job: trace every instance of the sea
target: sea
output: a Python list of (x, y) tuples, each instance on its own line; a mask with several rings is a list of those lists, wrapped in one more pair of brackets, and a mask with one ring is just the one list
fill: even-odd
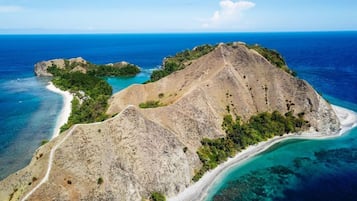
[[(357, 32), (353, 31), (335, 32), (229, 33), (145, 34), (31, 35), (0, 35), (0, 179), (4, 179), (9, 175), (26, 166), (30, 161), (32, 156), (43, 140), (51, 139), (63, 102), (62, 97), (46, 89), (49, 78), (37, 78), (33, 72), (34, 64), (40, 61), (58, 58), (66, 58), (81, 57), (93, 63), (102, 64), (125, 61), (139, 65), (142, 69), (141, 73), (134, 77), (118, 78), (105, 78), (113, 88), (113, 92), (117, 92), (133, 84), (139, 84), (148, 80), (152, 70), (160, 68), (163, 58), (174, 54), (179, 51), (190, 49), (203, 44), (216, 44), (222, 42), (244, 41), (248, 44), (258, 44), (280, 52), (290, 68), (297, 72), (298, 77), (306, 80), (325, 98), (331, 103), (357, 112)], [(275, 145), (266, 151), (227, 171), (212, 185), (206, 200), (244, 201), (257, 200), (302, 200), (357, 200), (357, 129), (353, 129), (340, 137), (326, 140), (288, 140)]]

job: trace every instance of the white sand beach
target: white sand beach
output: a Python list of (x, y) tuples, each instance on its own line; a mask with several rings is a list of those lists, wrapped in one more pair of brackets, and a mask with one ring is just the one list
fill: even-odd
[(58, 136), (60, 132), (60, 127), (66, 123), (71, 113), (71, 102), (73, 98), (73, 95), (67, 91), (63, 91), (58, 88), (54, 86), (52, 82), (49, 82), (49, 85), (46, 86), (47, 89), (55, 93), (56, 93), (60, 94), (63, 98), (63, 106), (56, 122), (56, 124), (52, 138), (52, 139)]
[(244, 162), (248, 159), (266, 150), (273, 145), (279, 142), (289, 139), (324, 139), (333, 137), (337, 137), (341, 135), (351, 129), (357, 126), (357, 114), (350, 110), (337, 106), (332, 106), (337, 115), (341, 123), (341, 128), (340, 132), (335, 135), (327, 136), (322, 136), (317, 133), (305, 133), (297, 135), (298, 134), (290, 134), (282, 136), (278, 136), (264, 142), (260, 142), (259, 144), (251, 146), (237, 154), (234, 158), (230, 158), (225, 162), (214, 169), (208, 172), (197, 182), (187, 188), (182, 192), (176, 196), (168, 199), (170, 201), (189, 201), (196, 200), (194, 201), (204, 200), (213, 184), (222, 177), (224, 172), (235, 166)]
[(341, 123), (341, 129), (339, 134), (341, 135), (354, 127), (356, 127), (357, 125), (357, 113), (354, 112), (350, 110), (346, 109), (342, 107), (337, 106), (333, 106), (333, 108), (339, 119)]

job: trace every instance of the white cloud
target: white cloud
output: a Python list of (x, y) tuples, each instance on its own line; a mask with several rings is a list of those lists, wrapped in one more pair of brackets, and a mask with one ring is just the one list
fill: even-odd
[(9, 13), (18, 12), (23, 10), (23, 8), (19, 6), (13, 6), (7, 5), (9, 6), (4, 6), (0, 5), (0, 13)]
[(229, 26), (235, 25), (235, 23), (238, 23), (241, 18), (244, 11), (249, 9), (255, 6), (255, 3), (248, 1), (241, 0), (236, 2), (232, 0), (221, 0), (219, 4), (220, 5), (220, 9), (214, 12), (213, 16), (211, 18), (207, 19), (203, 25), (203, 27), (210, 28), (228, 27)]

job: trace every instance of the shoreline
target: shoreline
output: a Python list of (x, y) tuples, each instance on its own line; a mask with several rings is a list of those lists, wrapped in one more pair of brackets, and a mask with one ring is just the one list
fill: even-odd
[[(187, 201), (196, 200), (203, 201), (207, 196), (210, 189), (212, 188), (216, 181), (222, 178), (224, 173), (231, 168), (241, 164), (247, 160), (267, 150), (273, 145), (286, 140), (291, 139), (299, 139), (320, 140), (334, 138), (339, 136), (357, 126), (357, 113), (339, 106), (332, 105), (333, 109), (341, 123), (339, 132), (333, 135), (325, 136), (327, 135), (319, 135), (315, 132), (305, 132), (301, 134), (289, 134), (282, 136), (277, 136), (267, 141), (261, 142), (255, 145), (250, 146), (244, 150), (240, 152), (234, 157), (229, 159), (223, 163), (217, 166), (216, 168), (205, 173), (201, 179), (197, 182), (192, 184), (183, 191), (177, 195), (168, 199), (168, 201)], [(314, 133), (314, 136), (310, 135)]]
[(69, 117), (71, 113), (71, 102), (73, 98), (73, 96), (70, 92), (66, 91), (63, 91), (58, 88), (54, 86), (52, 82), (49, 82), (49, 86), (48, 84), (46, 87), (48, 90), (61, 95), (63, 99), (63, 105), (59, 115), (57, 118), (55, 127), (52, 135), (51, 140), (58, 136), (60, 133), (60, 128), (66, 123), (67, 123)]

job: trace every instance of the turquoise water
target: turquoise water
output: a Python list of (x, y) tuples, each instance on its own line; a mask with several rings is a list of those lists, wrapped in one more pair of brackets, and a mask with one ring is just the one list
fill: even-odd
[[(266, 151), (252, 158), (240, 165), (232, 168), (223, 174), (224, 176), (218, 181), (214, 185), (210, 190), (206, 200), (211, 201), (230, 200), (234, 201), (245, 200), (348, 200), (356, 200), (357, 196), (357, 127), (346, 133), (341, 137), (323, 140), (287, 140), (274, 145)], [(357, 108), (355, 104), (349, 103), (332, 98), (330, 101), (335, 104), (343, 106), (347, 108)]]
[(130, 77), (122, 78), (112, 77), (106, 78), (106, 81), (112, 86), (113, 90), (114, 93), (118, 92), (134, 84), (140, 84), (145, 82), (149, 80), (151, 72), (151, 70), (144, 69), (143, 72), (139, 73), (138, 75), (134, 77)]

